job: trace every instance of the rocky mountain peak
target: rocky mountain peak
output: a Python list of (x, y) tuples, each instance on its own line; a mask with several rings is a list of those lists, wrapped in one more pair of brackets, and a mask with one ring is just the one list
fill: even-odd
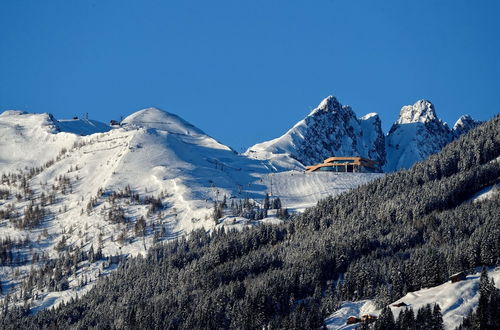
[(422, 99), (423, 100), (418, 100), (415, 104), (402, 107), (396, 124), (405, 124), (418, 122), (425, 123), (438, 120), (435, 112), (434, 105), (430, 101)]
[(341, 110), (342, 106), (338, 100), (334, 96), (330, 95), (321, 101), (319, 105), (310, 114), (314, 114), (318, 112), (331, 111), (336, 111)]
[(447, 144), (453, 140), (454, 136), (449, 127), (438, 118), (433, 104), (429, 101), (425, 100), (419, 100), (415, 104), (402, 107), (398, 119), (392, 126), (386, 137), (386, 144), (387, 160), (384, 171), (394, 171), (403, 168), (410, 168), (415, 162), (420, 161), (441, 150)]
[(482, 123), (479, 121), (474, 120), (470, 115), (463, 115), (457, 120), (452, 129), (453, 133), (457, 136), (461, 135), (466, 133), (478, 125)]

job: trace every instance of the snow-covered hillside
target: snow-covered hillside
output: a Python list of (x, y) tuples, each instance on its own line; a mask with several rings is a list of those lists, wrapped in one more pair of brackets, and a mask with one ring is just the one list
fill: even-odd
[[(411, 292), (389, 305), (396, 319), (399, 314), (405, 307), (395, 307), (394, 305), (403, 302), (415, 311), (428, 304), (439, 304), (443, 317), (444, 325), (446, 329), (455, 329), (472, 310), (477, 307), (479, 296), (479, 284), (480, 272), (467, 276), (466, 280), (455, 283), (448, 282), (438, 286), (419, 290), (420, 291)], [(347, 325), (346, 323), (348, 316), (353, 316), (360, 317), (366, 314), (379, 315), (382, 309), (377, 309), (372, 300), (363, 300), (355, 302), (344, 302), (338, 310), (325, 320), (328, 329), (355, 329), (360, 324)], [(497, 288), (500, 288), (500, 267), (489, 271), (488, 276), (494, 280)]]
[(307, 173), (300, 171), (286, 171), (267, 175), (262, 178), (267, 190), (272, 192), (273, 196), (279, 197), (286, 206), (293, 210), (301, 211), (308, 207), (314, 206), (318, 200), (322, 199), (330, 195), (336, 195), (367, 183), (379, 177), (384, 174), (372, 173), (349, 173), (317, 172)]
[[(143, 253), (156, 242), (184, 235), (197, 228), (209, 229), (230, 224), (213, 219), (214, 204), (223, 200), (234, 201), (249, 200), (261, 206), (266, 193), (272, 194), (272, 198), (280, 198), (283, 206), (295, 213), (315, 204), (319, 199), (348, 190), (377, 178), (377, 174), (304, 173), (299, 171), (280, 172), (266, 160), (257, 160), (238, 154), (177, 116), (155, 108), (148, 108), (135, 113), (124, 119), (121, 126), (113, 129), (93, 121), (83, 120), (56, 121), (50, 114), (30, 114), (9, 111), (0, 115), (0, 133), (2, 137), (0, 153), (0, 245), (7, 257), (0, 260), (0, 273), (3, 298), (7, 292), (14, 301), (29, 301), (36, 310), (56, 305), (88, 290), (98, 276), (109, 273), (119, 259)], [(29, 283), (36, 283), (33, 291), (20, 290)], [(279, 221), (271, 211), (266, 221)], [(223, 211), (223, 217), (231, 216), (231, 210)], [(72, 267), (57, 266), (57, 262), (66, 265), (74, 263)]]
[(65, 120), (57, 121), (49, 114), (29, 114), (22, 111), (11, 110), (0, 113), (0, 130), (1, 134), (0, 145), (0, 173), (4, 173), (23, 169), (27, 167), (37, 167), (56, 157), (63, 148), (69, 149), (79, 139), (79, 135), (87, 135), (99, 132), (104, 132), (110, 130), (109, 126), (95, 121), (85, 120)]

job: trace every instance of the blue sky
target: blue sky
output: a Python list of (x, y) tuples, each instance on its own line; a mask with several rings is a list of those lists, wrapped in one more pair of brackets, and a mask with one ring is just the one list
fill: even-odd
[(279, 136), (304, 117), (326, 96), (335, 95), (344, 104), (349, 104), (359, 116), (378, 111), (386, 131), (395, 120), (401, 107), (424, 97), (435, 104), (438, 116), (452, 125), (461, 114), (467, 113), (478, 119), (487, 119), (500, 112), (500, 1), (452, 0), (448, 1), (354, 0), (274, 0), (148, 1), (0, 0), (0, 110), (20, 109), (32, 112), (50, 112), (60, 119), (88, 112), (91, 118), (107, 122), (146, 107), (155, 106), (179, 115), (219, 140), (238, 149)]

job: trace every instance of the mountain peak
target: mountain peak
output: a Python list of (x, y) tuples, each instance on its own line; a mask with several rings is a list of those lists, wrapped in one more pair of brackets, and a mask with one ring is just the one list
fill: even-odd
[(453, 139), (453, 135), (447, 124), (438, 119), (433, 105), (430, 101), (424, 100), (419, 100), (414, 105), (402, 106), (398, 119), (392, 126), (386, 138), (387, 162), (383, 170), (392, 171), (404, 168), (409, 168), (416, 162), (424, 159), (440, 150)]
[(470, 115), (466, 114), (467, 115), (462, 115), (456, 122), (454, 125), (452, 130), (456, 136), (467, 133), (467, 132), (475, 127), (480, 124), (482, 123), (479, 121), (474, 120)]
[(437, 117), (435, 111), (434, 106), (429, 100), (421, 99), (423, 100), (418, 100), (415, 104), (402, 107), (396, 124), (404, 124), (420, 122), (421, 123), (425, 123), (437, 120)]
[(329, 96), (322, 100), (318, 106), (314, 109), (311, 111), (310, 116), (313, 116), (320, 113), (334, 112), (338, 112), (344, 110), (342, 109), (347, 109), (351, 110), (352, 109), (348, 106), (344, 106), (339, 102), (337, 98), (331, 95), (329, 95)]
[(27, 112), (20, 110), (7, 110), (1, 113), (0, 112), (0, 116), (5, 116), (5, 117), (9, 116), (22, 115), (27, 114)]
[(203, 134), (205, 133), (180, 117), (176, 115), (155, 107), (151, 107), (140, 110), (126, 117), (121, 123), (126, 127), (133, 127), (149, 129), (155, 129), (165, 131), (172, 133), (190, 135)]
[(378, 113), (372, 112), (373, 113), (369, 113), (360, 118), (362, 120), (366, 120), (375, 119), (373, 120), (379, 119), (380, 121)]

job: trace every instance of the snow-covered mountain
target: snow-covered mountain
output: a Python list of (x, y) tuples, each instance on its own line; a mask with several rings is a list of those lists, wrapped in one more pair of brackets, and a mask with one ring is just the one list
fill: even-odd
[[(255, 223), (252, 219), (233, 218), (229, 209), (218, 222), (213, 219), (214, 203), (227, 197), (228, 203), (248, 200), (261, 205), (266, 193), (280, 198), (284, 206), (293, 212), (314, 205), (319, 199), (348, 190), (377, 178), (377, 174), (357, 174), (316, 173), (306, 174), (295, 171), (276, 173), (276, 168), (266, 161), (252, 159), (235, 152), (176, 115), (154, 108), (147, 108), (125, 118), (120, 126), (112, 128), (102, 123), (84, 119), (57, 120), (49, 114), (30, 114), (19, 111), (6, 111), (0, 115), (0, 248), (10, 257), (0, 260), (0, 277), (4, 294), (18, 292), (24, 281), (29, 281), (35, 269), (47, 267), (48, 263), (72, 256), (79, 259), (83, 252), (92, 255), (98, 250), (103, 256), (120, 258), (143, 253), (156, 242), (188, 234), (195, 228), (211, 229), (219, 226), (233, 226), (237, 228)], [(102, 258), (89, 257), (78, 262), (78, 271), (68, 273), (54, 285), (49, 281), (42, 285), (28, 298), (35, 310), (56, 305), (86, 291), (99, 275), (108, 273), (113, 267)], [(270, 214), (268, 221), (279, 221), (275, 215)]]
[(1, 134), (0, 145), (0, 172), (4, 173), (23, 169), (27, 167), (38, 167), (55, 158), (63, 148), (67, 149), (71, 148), (74, 142), (80, 139), (79, 136), (88, 135), (96, 133), (109, 131), (110, 127), (100, 122), (82, 119), (68, 120), (57, 120), (51, 115), (47, 113), (39, 114), (30, 114), (22, 111), (14, 110), (9, 110), (0, 114), (0, 130)]
[(413, 105), (403, 106), (400, 112), (398, 120), (393, 124), (386, 138), (387, 161), (384, 167), (385, 171), (393, 171), (398, 169), (411, 167), (414, 163), (425, 159), (430, 155), (438, 152), (453, 139), (453, 134), (447, 125), (437, 118), (433, 104), (426, 100), (419, 100)]
[(333, 155), (338, 156), (360, 156), (373, 159), (381, 164), (385, 162), (384, 138), (381, 127), (381, 122), (377, 114), (372, 113), (361, 118), (357, 118), (351, 107), (342, 105), (335, 97), (330, 96), (325, 99), (304, 119), (299, 122), (282, 136), (273, 140), (257, 144), (249, 148), (245, 154), (253, 158), (270, 160), (270, 162), (279, 166), (287, 163), (292, 166), (299, 167), (320, 162)]
[(388, 172), (411, 167), (414, 163), (424, 160), (429, 156), (438, 152), (447, 144), (461, 135), (465, 133), (482, 123), (473, 119), (468, 115), (461, 116), (454, 125), (452, 129), (438, 118), (433, 104), (429, 101), (425, 100), (420, 100), (412, 105), (403, 106), (397, 120), (392, 126), (386, 137), (386, 146), (387, 158), (384, 170)]
[(302, 169), (307, 165), (311, 165), (333, 156), (359, 156), (375, 160), (385, 172), (389, 172), (411, 167), (414, 163), (425, 159), (430, 155), (437, 152), (454, 139), (481, 123), (468, 116), (462, 116), (451, 129), (437, 117), (433, 104), (426, 100), (419, 100), (415, 104), (402, 107), (398, 118), (387, 134), (383, 133), (379, 116), (375, 113), (370, 113), (358, 119), (350, 106), (343, 106), (334, 96), (330, 96), (325, 99), (304, 119), (300, 121), (281, 137), (254, 145), (247, 150), (245, 154), (256, 159), (267, 160), (276, 167)]
[(477, 121), (473, 119), (470, 115), (463, 115), (457, 120), (452, 129), (453, 132), (456, 138), (457, 137), (466, 133), (477, 126), (482, 123), (481, 121)]

